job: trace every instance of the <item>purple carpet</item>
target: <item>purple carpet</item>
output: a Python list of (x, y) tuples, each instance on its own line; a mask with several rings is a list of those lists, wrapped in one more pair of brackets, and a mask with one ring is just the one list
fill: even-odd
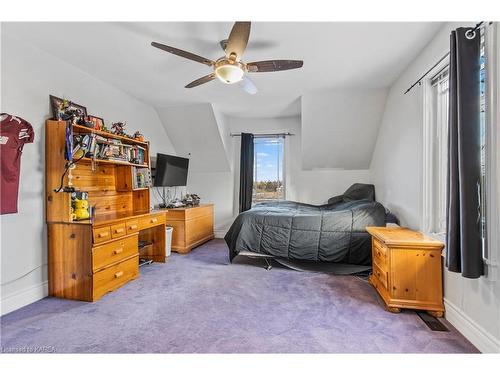
[(1, 345), (4, 352), (20, 350), (38, 350), (50, 352), (136, 353), (141, 352), (178, 353), (434, 353), (462, 353), (477, 352), (474, 346), (444, 320), (451, 332), (432, 332), (413, 311), (393, 314), (384, 310), (382, 303), (372, 287), (365, 280), (352, 276), (335, 276), (324, 274), (294, 271), (277, 265), (270, 271), (266, 271), (261, 260), (236, 259), (234, 264), (228, 264), (227, 249), (223, 240), (214, 240), (185, 255), (173, 254), (166, 264), (155, 264), (141, 268), (141, 277), (94, 303), (89, 303), (51, 298), (46, 298), (2, 317), (1, 322)]

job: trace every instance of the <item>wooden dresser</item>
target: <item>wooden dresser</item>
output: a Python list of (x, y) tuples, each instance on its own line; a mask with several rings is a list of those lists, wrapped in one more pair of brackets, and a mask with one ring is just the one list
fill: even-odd
[(367, 227), (366, 229), (372, 236), (372, 273), (369, 280), (383, 299), (389, 311), (397, 313), (403, 308), (425, 310), (430, 314), (436, 317), (443, 317), (444, 310), (442, 290), (442, 265), (441, 254), (444, 244), (420, 233), (405, 228), (395, 227)]
[[(138, 165), (124, 161), (102, 160), (93, 161), (86, 158), (78, 160), (71, 171), (73, 185), (76, 190), (88, 192), (88, 201), (90, 206), (94, 207), (95, 216), (88, 220), (75, 221), (71, 211), (71, 193), (53, 191), (59, 187), (67, 163), (64, 154), (67, 123), (62, 121), (47, 121), (45, 130), (46, 148), (46, 217), (48, 233), (48, 261), (49, 295), (56, 297), (87, 301), (96, 301), (108, 292), (115, 290), (139, 275), (139, 257), (165, 263), (165, 211), (149, 211), (150, 199), (149, 188), (134, 188), (132, 171), (133, 167), (149, 168), (149, 144), (144, 142), (75, 125), (71, 129), (74, 134), (97, 134), (124, 144), (141, 146), (146, 152), (145, 164)], [(69, 185), (68, 174), (64, 174), (63, 186)], [(138, 245), (139, 240), (147, 244), (142, 250)]]
[(181, 253), (187, 253), (197, 246), (214, 238), (214, 231), (213, 227), (214, 219), (213, 204), (200, 204), (199, 206), (168, 209), (166, 216), (166, 225), (173, 227), (172, 246), (172, 250)]

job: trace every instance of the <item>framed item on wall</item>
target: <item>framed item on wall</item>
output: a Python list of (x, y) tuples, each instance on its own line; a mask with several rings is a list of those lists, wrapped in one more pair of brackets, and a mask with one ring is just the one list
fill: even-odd
[(58, 120), (62, 120), (66, 121), (75, 119), (76, 118), (82, 118), (87, 116), (87, 109), (83, 106), (70, 101), (69, 100), (56, 97), (57, 96), (50, 95), (50, 101), (53, 119)]
[(88, 116), (87, 117), (89, 122), (90, 122), (94, 124), (94, 129), (98, 130), (102, 130), (104, 126), (104, 121), (103, 119), (96, 116), (90, 115)]

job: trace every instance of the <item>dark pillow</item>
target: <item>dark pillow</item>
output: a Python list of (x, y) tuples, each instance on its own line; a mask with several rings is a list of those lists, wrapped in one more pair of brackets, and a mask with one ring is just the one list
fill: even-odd
[(393, 223), (398, 225), (400, 224), (399, 220), (390, 210), (386, 208), (385, 222), (388, 223)]
[(343, 195), (343, 199), (345, 202), (364, 199), (366, 200), (375, 201), (375, 189), (374, 185), (370, 184), (355, 183), (345, 191)]
[(329, 199), (328, 200), (328, 204), (334, 204), (344, 202), (343, 197), (343, 195), (338, 195), (340, 196), (335, 196)]

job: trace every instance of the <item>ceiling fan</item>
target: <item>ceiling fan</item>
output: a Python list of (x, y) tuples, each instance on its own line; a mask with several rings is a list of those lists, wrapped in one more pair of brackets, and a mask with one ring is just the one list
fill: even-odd
[(301, 68), (303, 65), (303, 60), (271, 60), (246, 63), (241, 60), (249, 39), (251, 24), (250, 22), (235, 22), (230, 34), (227, 40), (223, 40), (219, 43), (226, 55), (214, 61), (189, 52), (159, 43), (155, 42), (150, 43), (152, 46), (173, 54), (207, 65), (214, 69), (213, 72), (194, 81), (185, 86), (187, 88), (192, 88), (211, 81), (217, 78), (224, 83), (229, 84), (239, 83), (244, 90), (250, 94), (255, 94), (257, 89), (253, 82), (245, 75), (248, 73), (271, 72)]

